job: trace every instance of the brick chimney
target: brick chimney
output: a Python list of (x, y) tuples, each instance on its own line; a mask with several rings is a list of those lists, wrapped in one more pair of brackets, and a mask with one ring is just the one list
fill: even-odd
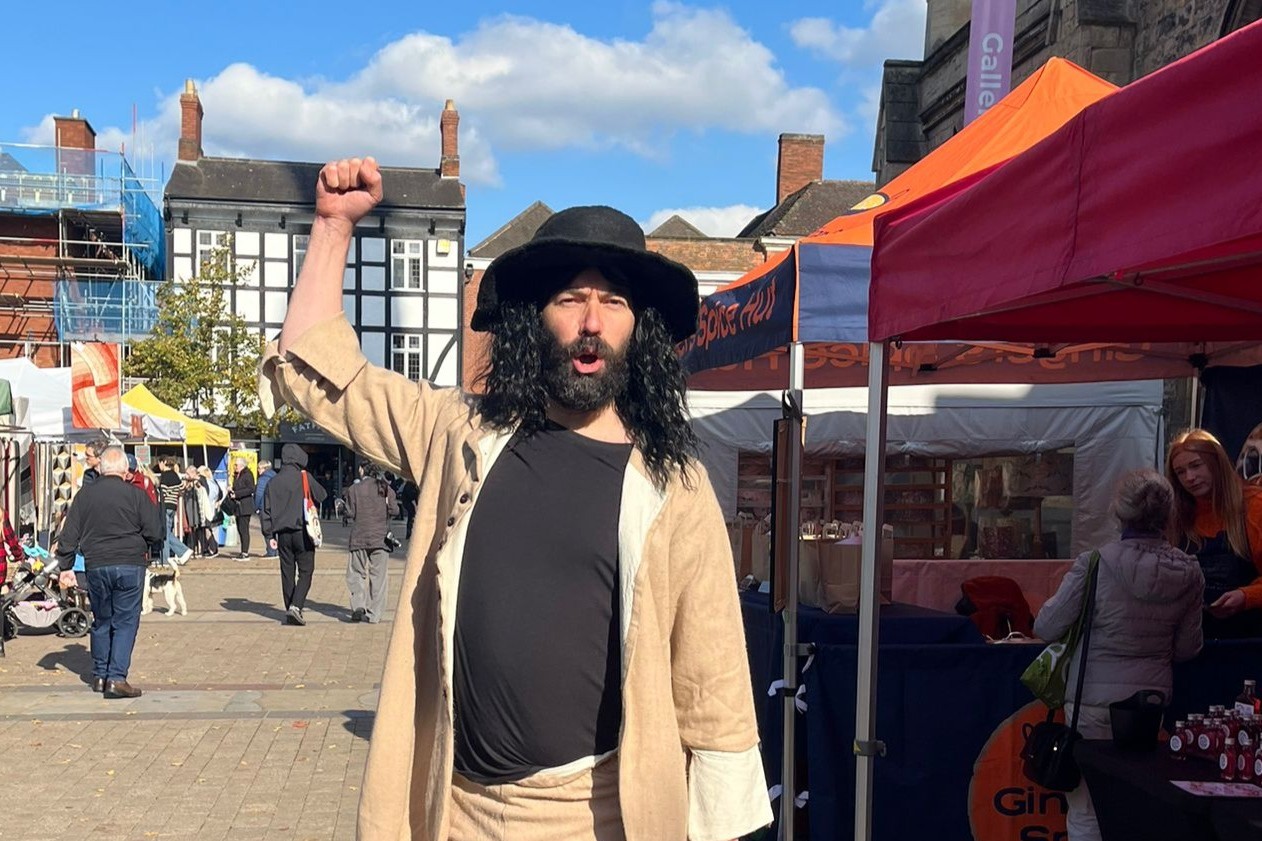
[(181, 132), (178, 144), (178, 160), (195, 162), (203, 156), (202, 143), (202, 125), (204, 112), (193, 80), (187, 78), (184, 92), (180, 95), (181, 118)]
[(460, 173), (458, 143), (458, 131), (459, 115), (453, 100), (447, 99), (440, 120), (441, 142), (441, 152), (440, 175), (445, 178), (458, 178)]
[(823, 135), (790, 134), (786, 133), (779, 136), (779, 152), (776, 205), (780, 204), (787, 197), (813, 181), (823, 179), (823, 159), (825, 139)]
[(95, 170), (95, 132), (86, 119), (81, 116), (78, 109), (73, 109), (70, 117), (54, 116), (55, 132), (55, 144), (58, 148), (58, 171), (64, 174), (79, 175), (93, 175)]

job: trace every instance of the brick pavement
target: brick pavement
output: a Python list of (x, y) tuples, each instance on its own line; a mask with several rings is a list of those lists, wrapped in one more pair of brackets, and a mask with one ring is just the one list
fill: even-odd
[[(89, 691), (88, 639), (68, 640), (52, 634), (24, 635), (10, 642), (0, 665), (0, 759), (8, 782), (0, 817), (0, 839), (22, 841), (197, 839), (336, 841), (353, 838), (357, 804), (391, 613), (378, 625), (350, 624), (344, 575), (345, 530), (328, 523), (307, 608), (307, 627), (283, 626), (275, 560), (193, 559), (181, 572), (190, 614), (170, 617), (159, 611), (143, 616), (129, 680), (146, 691), (142, 698), (107, 700)], [(390, 581), (392, 602), (397, 597), (403, 564), (401, 551), (394, 556)]]

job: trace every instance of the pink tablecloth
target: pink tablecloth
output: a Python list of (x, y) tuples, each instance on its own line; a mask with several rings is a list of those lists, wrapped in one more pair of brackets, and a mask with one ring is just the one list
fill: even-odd
[(976, 576), (996, 575), (1010, 577), (1019, 584), (1034, 614), (1057, 589), (1064, 575), (1072, 565), (1073, 560), (906, 560), (896, 559), (894, 563), (893, 584), (893, 599), (897, 602), (914, 604), (942, 611), (954, 612), (956, 604), (962, 595), (960, 586), (963, 581)]

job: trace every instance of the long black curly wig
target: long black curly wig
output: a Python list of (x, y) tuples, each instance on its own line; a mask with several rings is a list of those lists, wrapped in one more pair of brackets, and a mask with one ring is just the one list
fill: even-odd
[[(615, 400), (615, 408), (633, 443), (641, 451), (652, 481), (664, 489), (673, 473), (678, 472), (689, 482), (689, 461), (697, 455), (700, 442), (688, 422), (684, 401), (685, 379), (665, 322), (654, 308), (636, 309), (635, 329), (626, 351), (627, 387)], [(479, 408), (485, 421), (500, 430), (518, 427), (528, 435), (545, 428), (549, 395), (545, 382), (544, 368), (549, 341), (538, 304), (531, 301), (501, 301), (485, 368), (478, 378), (485, 391)]]

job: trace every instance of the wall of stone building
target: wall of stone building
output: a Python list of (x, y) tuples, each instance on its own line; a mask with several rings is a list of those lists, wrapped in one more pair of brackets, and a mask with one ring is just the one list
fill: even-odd
[[(1116, 85), (1125, 85), (1218, 39), (1230, 15), (1234, 27), (1262, 17), (1262, 0), (1019, 0), (1012, 85), (1017, 86), (1053, 55), (1062, 56)], [(935, 18), (932, 14), (926, 36), (937, 46), (926, 55), (918, 84), (919, 112), (925, 139), (924, 154), (942, 144), (962, 128), (964, 87), (967, 69), (968, 27), (964, 26), (948, 36), (943, 27), (958, 7), (943, 1)], [(910, 165), (904, 160), (887, 161), (879, 135), (873, 162), (878, 184), (884, 184)]]
[[(941, 44), (938, 50), (925, 57), (920, 85), (920, 113), (926, 141), (925, 154), (943, 143), (963, 128), (963, 109), (967, 72), (969, 28), (965, 25)], [(1014, 28), (1014, 61), (1011, 82), (1014, 88), (1043, 65), (1052, 54), (1062, 54), (1048, 43), (1050, 21), (1065, 19), (1065, 14), (1056, 12), (1055, 0), (1019, 0)], [(1061, 0), (1070, 3), (1076, 0)]]
[(1137, 24), (1137, 35), (1135, 47), (1135, 62), (1136, 78), (1146, 75), (1161, 67), (1187, 55), (1217, 39), (1231, 4), (1230, 0), (1132, 0)]

